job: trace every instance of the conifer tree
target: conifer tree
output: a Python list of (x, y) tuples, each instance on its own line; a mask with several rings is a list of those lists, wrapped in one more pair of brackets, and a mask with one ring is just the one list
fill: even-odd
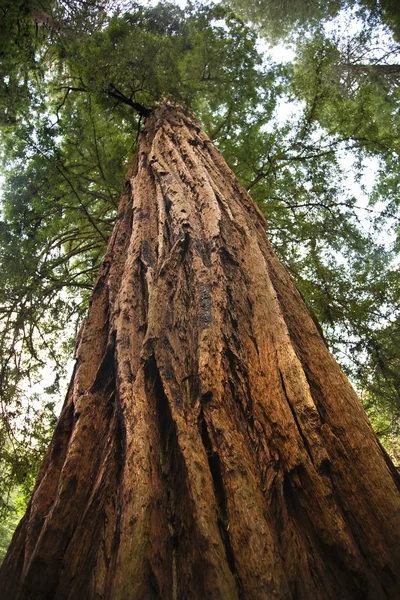
[(76, 349), (77, 364), (62, 413), (25, 517), (21, 521), (1, 570), (0, 585), (7, 599), (76, 599), (229, 598), (262, 599), (395, 598), (400, 593), (400, 519), (399, 475), (375, 437), (354, 391), (329, 352), (294, 283), (273, 252), (266, 236), (264, 218), (195, 120), (178, 107), (163, 104), (148, 115), (137, 154)]

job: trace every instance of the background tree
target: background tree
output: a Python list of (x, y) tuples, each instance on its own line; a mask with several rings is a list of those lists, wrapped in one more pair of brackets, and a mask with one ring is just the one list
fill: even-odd
[(317, 0), (306, 1), (302, 0), (297, 0), (293, 2), (278, 0), (245, 0), (241, 2), (234, 0), (223, 3), (232, 7), (246, 18), (259, 25), (266, 35), (275, 39), (280, 39), (287, 36), (295, 36), (298, 30), (304, 31), (331, 20), (343, 11), (353, 9), (367, 23), (371, 25), (383, 24), (390, 28), (398, 41), (400, 34), (400, 11), (396, 0), (330, 0), (322, 3)]

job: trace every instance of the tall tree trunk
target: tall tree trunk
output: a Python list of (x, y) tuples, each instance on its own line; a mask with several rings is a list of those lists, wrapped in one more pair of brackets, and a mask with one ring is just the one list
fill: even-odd
[(0, 588), (7, 599), (228, 599), (378, 599), (400, 597), (400, 507), (397, 472), (378, 443), (354, 391), (326, 347), (291, 278), (275, 256), (266, 237), (264, 218), (195, 121), (179, 109), (168, 105), (155, 109), (147, 120), (140, 146), (77, 347), (75, 371), (62, 413), (25, 517), (20, 523), (2, 568)]

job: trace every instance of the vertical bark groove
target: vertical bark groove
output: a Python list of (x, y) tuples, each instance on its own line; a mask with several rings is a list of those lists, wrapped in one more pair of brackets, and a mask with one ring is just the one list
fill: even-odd
[(6, 598), (20, 600), (221, 599), (271, 600), (388, 599), (400, 596), (400, 508), (397, 473), (380, 446), (350, 385), (328, 351), (291, 278), (275, 256), (266, 237), (264, 218), (194, 119), (177, 107), (164, 105), (148, 117), (90, 305), (76, 349), (77, 364), (64, 407), (25, 517), (17, 530), (0, 572), (0, 582)]
[(232, 573), (236, 578), (239, 591), (239, 598), (242, 598), (242, 588), (240, 580), (236, 572), (235, 560), (229, 535), (229, 525), (224, 482), (222, 473), (221, 462), (218, 454), (211, 441), (202, 409), (200, 409), (199, 420), (199, 424), (202, 442), (207, 456), (209, 468), (213, 483), (214, 494), (217, 506), (218, 516), (218, 523), (221, 540), (225, 549), (226, 558), (230, 569)]

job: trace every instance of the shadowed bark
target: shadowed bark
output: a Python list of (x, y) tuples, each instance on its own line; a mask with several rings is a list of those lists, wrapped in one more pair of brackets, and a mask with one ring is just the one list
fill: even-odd
[(275, 256), (266, 237), (264, 218), (195, 121), (180, 109), (168, 105), (155, 109), (147, 119), (137, 155), (76, 350), (76, 367), (65, 404), (29, 506), (15, 534), (0, 574), (1, 588), (8, 599), (228, 599), (379, 599), (400, 597), (400, 507), (397, 472), (378, 443), (354, 391), (328, 351), (293, 282)]

